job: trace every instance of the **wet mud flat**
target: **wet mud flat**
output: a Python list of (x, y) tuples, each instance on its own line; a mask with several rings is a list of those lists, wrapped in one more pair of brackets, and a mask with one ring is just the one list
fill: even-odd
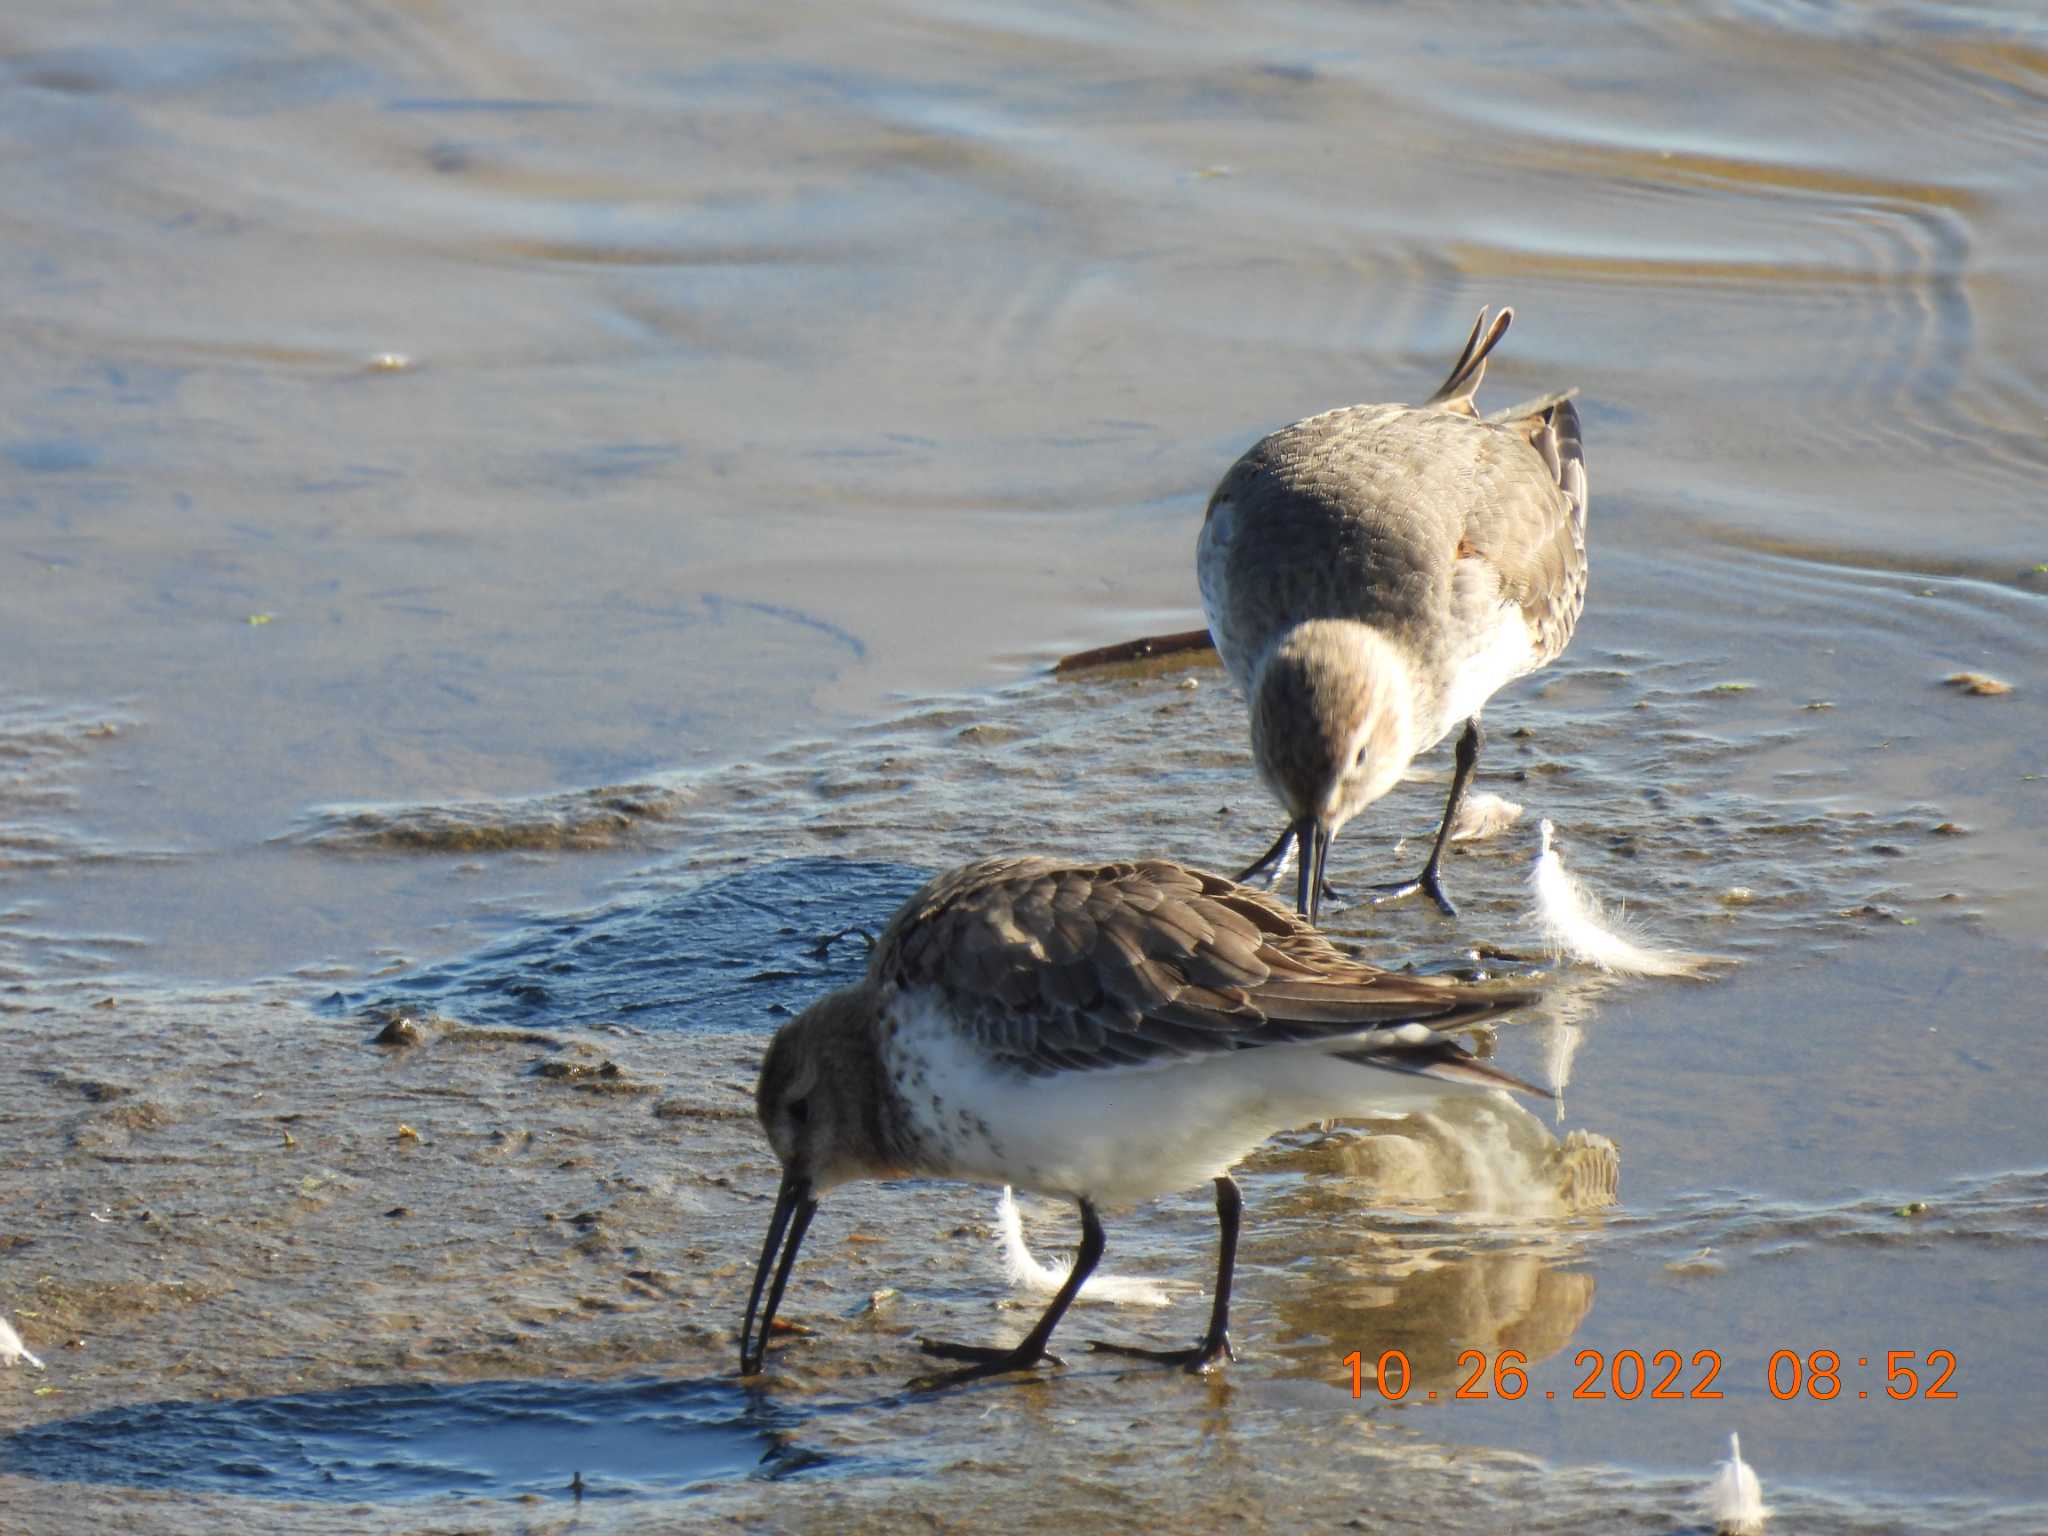
[[(947, 1185), (856, 1186), (828, 1200), (785, 1309), (792, 1322), (755, 1383), (733, 1378), (737, 1317), (775, 1180), (746, 1095), (762, 1040), (759, 1032), (547, 1031), (465, 1025), (429, 1014), (335, 1017), (246, 990), (12, 1014), (25, 1093), (10, 1093), (6, 1143), (8, 1303), (49, 1370), (0, 1380), (0, 1529), (451, 1531), (661, 1530), (680, 1520), (733, 1529), (901, 1529), (904, 1521), (1046, 1530), (1240, 1522), (1257, 1531), (1332, 1527), (1689, 1530), (1699, 1478), (1548, 1460), (1445, 1438), (1443, 1420), (1350, 1394), (1337, 1355), (1347, 1347), (1404, 1349), (1417, 1392), (1454, 1392), (1467, 1346), (1552, 1360), (1587, 1322), (1613, 1189), (1599, 1178), (1539, 1210), (1530, 1195), (1565, 1166), (1530, 1167), (1511, 1219), (1461, 1161), (1486, 1141), (1453, 1124), (1369, 1136), (1344, 1125), (1283, 1139), (1254, 1159), (1244, 1178), (1251, 1215), (1240, 1272), (1239, 1365), (1210, 1381), (1088, 1357), (1087, 1337), (1158, 1342), (1196, 1331), (1205, 1302), (1192, 1284), (1164, 1311), (1081, 1305), (1065, 1325), (1067, 1369), (948, 1394), (911, 1394), (918, 1338), (1020, 1335), (1037, 1303), (1013, 1298), (996, 1262), (989, 1191)], [(1825, 1530), (2026, 1530), (2024, 1511), (1961, 1499), (1884, 1500), (1777, 1488), (1777, 1504)], [(1211, 1232), (1199, 1193), (1110, 1220), (1110, 1268), (1178, 1281), (1205, 1278)], [(1041, 1254), (1068, 1243), (1071, 1216), (1034, 1201), (1025, 1214)], [(1736, 1212), (1684, 1211), (1653, 1242), (1685, 1244)]]
[[(629, 1527), (669, 1499), (742, 1525), (888, 1521), (908, 1504), (957, 1519), (1059, 1444), (1074, 1413), (1172, 1419), (1170, 1454), (1201, 1459), (1198, 1425), (1234, 1388), (1087, 1364), (1043, 1382), (920, 1399), (903, 1392), (919, 1331), (1019, 1331), (995, 1257), (988, 1192), (937, 1185), (835, 1196), (789, 1305), (794, 1329), (755, 1385), (733, 1378), (737, 1315), (775, 1180), (750, 1105), (758, 1032), (562, 1031), (470, 1026), (430, 1014), (328, 1017), (280, 997), (232, 992), (13, 1011), (14, 1065), (30, 1091), (10, 1093), (4, 1161), (10, 1310), (49, 1369), (9, 1373), (0, 1464), (7, 1529), (63, 1530), (111, 1519), (158, 1529), (539, 1529)], [(1266, 1479), (1156, 1479), (1121, 1489), (1096, 1448), (1032, 1495), (1033, 1521), (1270, 1506)], [(1185, 1306), (1162, 1317), (1080, 1309), (1072, 1332), (1180, 1331), (1201, 1304), (1193, 1286)], [(1338, 1172), (1342, 1155), (1295, 1147), (1252, 1186), (1279, 1205), (1303, 1157)], [(1009, 1449), (976, 1471), (971, 1450), (994, 1413)], [(1125, 1428), (1121, 1455), (1151, 1461), (1148, 1434)], [(944, 1463), (953, 1471), (942, 1493), (918, 1477)], [(1041, 1246), (1063, 1246), (1063, 1228), (1040, 1228)], [(1345, 1402), (1318, 1385), (1334, 1420)]]
[[(1776, 1506), (1805, 1530), (2035, 1529), (2023, 1468), (1993, 1497), (1969, 1497), (1984, 1414), (2026, 1396), (1986, 1344), (2037, 1289), (2048, 1193), (2018, 1117), (2032, 1046), (2009, 1027), (2015, 956), (1994, 901), (1947, 899), (1986, 878), (1970, 857), (1995, 799), (1858, 779), (1874, 725), (1855, 696), (1813, 713), (1800, 687), (1724, 689), (1719, 664), (1632, 658), (1591, 647), (1497, 721), (1502, 746), (1481, 781), (1561, 818), (1574, 867), (1665, 937), (1742, 960), (1710, 983), (1625, 983), (1555, 972), (1543, 1006), (1490, 1043), (1511, 1070), (1569, 1083), (1555, 1120), (1304, 1129), (1250, 1160), (1234, 1366), (1209, 1383), (1086, 1356), (1087, 1337), (1170, 1344), (1199, 1331), (1215, 1233), (1202, 1190), (1110, 1218), (1106, 1271), (1175, 1283), (1164, 1310), (1080, 1306), (1062, 1330), (1068, 1369), (930, 1398), (906, 1392), (919, 1337), (1014, 1338), (1033, 1317), (997, 1261), (991, 1192), (948, 1185), (854, 1186), (827, 1199), (784, 1311), (793, 1323), (759, 1382), (735, 1381), (736, 1325), (777, 1177), (750, 1100), (766, 1031), (865, 962), (861, 937), (935, 866), (1026, 825), (1048, 847), (1251, 845), (1263, 827), (1215, 670), (1173, 666), (912, 702), (892, 718), (695, 779), (642, 829), (677, 846), (591, 909), (529, 919), (483, 951), (385, 977), (366, 969), (310, 1003), (304, 986), (197, 990), (76, 978), (12, 986), (2, 1000), (11, 1053), (0, 1136), (6, 1308), (50, 1370), (0, 1375), (0, 1494), (29, 1528), (397, 1530), (655, 1528), (685, 1517), (746, 1527), (897, 1529), (907, 1516), (1041, 1528), (1239, 1521), (1252, 1526), (1686, 1530), (1708, 1465), (1738, 1426)], [(1851, 1325), (1881, 1345), (1948, 1343), (1968, 1362), (1966, 1402), (1917, 1426), (1951, 1481), (1859, 1476), (1858, 1446), (1811, 1404), (1773, 1403), (1754, 1371), (1781, 1344), (1849, 1344)], [(1575, 1352), (1683, 1346), (1726, 1353), (1729, 1399), (1677, 1405), (1456, 1402), (1471, 1352), (1524, 1355), (1534, 1387), (1569, 1399)], [(478, 825), (525, 826), (528, 805), (309, 815), (294, 845), (304, 860), (467, 856)], [(1462, 939), (1526, 940), (1525, 823), (1457, 855)], [(1376, 956), (1442, 967), (1497, 965), (1410, 913), (1346, 908), (1332, 926)], [(1403, 1402), (1352, 1392), (1344, 1355), (1399, 1348), (1413, 1370)], [(1977, 1034), (1929, 1036), (1910, 999), (1934, 977), (1951, 1007), (1992, 1020)], [(1029, 1239), (1043, 1258), (1072, 1243), (1071, 1213), (1028, 1200)], [(1389, 820), (1424, 825), (1440, 791), (1432, 763), (1392, 798)], [(1929, 1125), (1970, 1138), (1968, 1156), (1927, 1157)], [(1958, 698), (1927, 685), (1957, 720), (2010, 701)], [(1760, 749), (1798, 766), (1763, 782), (1744, 771)], [(1608, 765), (1653, 757), (1656, 794)], [(1167, 744), (1214, 741), (1158, 774)], [(1360, 831), (1353, 866), (1392, 856)], [(1943, 1340), (1906, 1335), (1946, 1306)]]
[[(542, 1034), (427, 1024), (410, 1045), (376, 1045), (374, 1021), (325, 1019), (284, 998), (229, 993), (103, 1003), (10, 1016), (14, 1064), (29, 1090), (10, 1095), (6, 1148), (8, 1302), (25, 1335), (48, 1345), (44, 1375), (9, 1380), (9, 1428), (161, 1403), (203, 1404), (258, 1395), (333, 1394), (364, 1386), (711, 1372), (724, 1358), (721, 1298), (743, 1257), (710, 1240), (751, 1203), (733, 1184), (753, 1157), (749, 1102), (736, 1091), (755, 1046), (741, 1041), (649, 1040), (652, 1056)], [(73, 1461), (70, 1485), (20, 1475), (36, 1450), (10, 1444), (7, 1510), (78, 1519), (78, 1501), (135, 1496), (168, 1520), (192, 1493), (161, 1499), (94, 1489), (90, 1457)], [(689, 1100), (663, 1094), (669, 1081), (701, 1084)]]

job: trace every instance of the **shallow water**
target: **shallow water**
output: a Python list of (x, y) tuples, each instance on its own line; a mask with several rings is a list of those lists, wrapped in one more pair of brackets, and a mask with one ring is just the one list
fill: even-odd
[[(2040, 1379), (2014, 1340), (2043, 1312), (2048, 1185), (2037, 986), (2048, 941), (2048, 538), (2042, 533), (2048, 29), (2025, 7), (1567, 4), (1533, 11), (897, 4), (878, 12), (254, 4), (197, 18), (19, 5), (0, 31), (8, 369), (0, 389), (0, 1001), (15, 1071), (0, 1086), (0, 1303), (51, 1370), (0, 1374), (0, 1497), (42, 1531), (117, 1520), (184, 1529), (299, 1528), (415, 1528), (443, 1496), (367, 1485), (345, 1509), (256, 1442), (270, 1497), (59, 1454), (121, 1424), (188, 1468), (220, 1427), (402, 1395), (454, 1435), (558, 1392), (600, 1498), (515, 1506), (534, 1529), (694, 1512), (791, 1525), (965, 1517), (1030, 1469), (1038, 1525), (1425, 1523), (1447, 1529), (1678, 1529), (1734, 1429), (1787, 1530), (2023, 1530), (2048, 1526)], [(1593, 591), (1572, 649), (1490, 708), (1482, 782), (1528, 815), (1450, 863), (1463, 918), (1340, 909), (1331, 926), (1375, 955), (1458, 969), (1531, 948), (1524, 875), (1545, 816), (1570, 868), (1663, 940), (1731, 957), (1710, 982), (1624, 984), (1567, 972), (1494, 1045), (1511, 1071), (1570, 1075), (1555, 1125), (1302, 1133), (1252, 1161), (1235, 1370), (1210, 1387), (1078, 1362), (1048, 1384), (908, 1399), (916, 1336), (1010, 1328), (984, 1191), (860, 1188), (828, 1202), (762, 1399), (789, 1483), (688, 1460), (700, 1425), (726, 1425), (732, 1327), (774, 1179), (744, 1098), (764, 1030), (862, 962), (860, 940), (929, 869), (1001, 846), (1245, 862), (1276, 832), (1223, 674), (1190, 662), (1054, 681), (1061, 652), (1198, 623), (1191, 543), (1214, 478), (1262, 430), (1334, 403), (1426, 393), (1482, 302), (1519, 310), (1486, 392), (1494, 405), (1577, 383), (1593, 481)], [(1198, 1193), (1111, 1220), (1109, 1269), (1204, 1282), (1214, 1219)], [(1719, 1353), (1721, 1401), (1574, 1398), (1578, 1352)], [(1445, 764), (1438, 758), (1335, 846), (1340, 886), (1417, 859)], [(1954, 1351), (1953, 1402), (1884, 1398), (1885, 1353)], [(1528, 1398), (1456, 1399), (1464, 1348), (1529, 1355)], [(1351, 1399), (1343, 1354), (1398, 1346), (1416, 1367), (1408, 1400)], [(491, 1524), (531, 1470), (486, 1457), (446, 1513)], [(1841, 1354), (1842, 1396), (1774, 1398), (1770, 1358)], [(1083, 1309), (1068, 1329), (1192, 1337), (1195, 1294), (1162, 1314)], [(675, 1424), (606, 1433), (651, 1375), (677, 1392)], [(370, 1045), (386, 1006), (423, 1019), (424, 1047)], [(407, 1438), (395, 1477), (432, 1479), (445, 1449)], [(1069, 1242), (1066, 1214), (1028, 1208), (1041, 1250)], [(2014, 684), (1991, 698), (1942, 685), (1965, 669)]]
[(36, 1426), (9, 1437), (3, 1450), (10, 1462), (45, 1478), (195, 1492), (244, 1493), (294, 1500), (389, 1501), (480, 1494), (533, 1498), (645, 1497), (721, 1479), (782, 1475), (809, 1464), (778, 1458), (772, 1419), (735, 1384), (722, 1392), (663, 1382), (549, 1383), (512, 1381), (440, 1385), (407, 1383), (315, 1394), (142, 1405)]

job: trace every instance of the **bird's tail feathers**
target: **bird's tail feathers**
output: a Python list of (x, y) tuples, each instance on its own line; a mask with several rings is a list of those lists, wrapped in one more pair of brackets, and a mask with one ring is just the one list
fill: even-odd
[(1474, 398), (1483, 378), (1488, 356), (1506, 332), (1513, 318), (1513, 308), (1503, 306), (1488, 326), (1488, 310), (1482, 307), (1463, 350), (1445, 381), (1424, 404), (1468, 416), (1477, 416)]

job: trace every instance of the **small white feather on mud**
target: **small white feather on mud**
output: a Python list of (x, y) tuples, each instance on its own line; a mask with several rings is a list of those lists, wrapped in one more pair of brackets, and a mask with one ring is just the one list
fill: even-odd
[(1518, 821), (1524, 813), (1523, 806), (1491, 792), (1466, 795), (1460, 805), (1450, 838), (1453, 843), (1484, 840), (1504, 831)]
[(0, 1365), (11, 1366), (18, 1362), (24, 1362), (38, 1371), (45, 1369), (44, 1362), (28, 1350), (16, 1331), (4, 1316), (0, 1316)]
[(1718, 1536), (1760, 1536), (1770, 1512), (1763, 1501), (1759, 1479), (1753, 1469), (1742, 1460), (1738, 1434), (1730, 1434), (1730, 1459), (1716, 1463), (1715, 1474), (1704, 1493), (1705, 1513)]
[(1539, 853), (1528, 878), (1535, 900), (1533, 918), (1551, 955), (1623, 976), (1697, 977), (1716, 964), (1730, 963), (1726, 957), (1657, 947), (1630, 933), (1621, 916), (1608, 917), (1597, 897), (1566, 870), (1553, 844), (1554, 825), (1547, 819), (1539, 823)]
[[(1057, 1292), (1072, 1269), (1071, 1256), (1048, 1265), (1039, 1262), (1029, 1249), (1022, 1230), (1021, 1215), (1011, 1189), (1005, 1186), (999, 1199), (997, 1218), (1004, 1262), (1009, 1283), (1018, 1290), (1049, 1297)], [(1173, 1304), (1176, 1289), (1192, 1289), (1184, 1285), (1174, 1288), (1155, 1281), (1107, 1276), (1097, 1273), (1087, 1280), (1076, 1300), (1097, 1301), (1118, 1305), (1162, 1308)]]

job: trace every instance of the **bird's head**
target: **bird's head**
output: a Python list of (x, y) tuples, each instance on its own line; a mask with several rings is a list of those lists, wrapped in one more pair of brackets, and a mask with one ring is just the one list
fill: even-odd
[(1251, 715), (1253, 749), (1261, 775), (1292, 818), (1310, 817), (1322, 822), (1331, 834), (1400, 781), (1416, 749), (1411, 715), (1412, 684), (1402, 657), (1372, 627), (1351, 621), (1316, 620), (1295, 627), (1265, 657), (1256, 676)]
[(766, 1137), (788, 1174), (800, 1178), (819, 1195), (842, 1183), (870, 1174), (878, 1161), (869, 1145), (874, 1106), (864, 1101), (863, 1089), (871, 1088), (875, 1077), (872, 989), (865, 983), (826, 995), (777, 1032), (764, 1059), (756, 1090), (757, 1114)]
[(883, 1107), (873, 1029), (875, 1015), (874, 988), (866, 982), (826, 995), (777, 1032), (764, 1060), (756, 1092), (758, 1119), (784, 1170), (745, 1315), (741, 1343), (741, 1374), (760, 1370), (770, 1329), (805, 1233), (822, 1194), (852, 1179), (898, 1172), (880, 1150)]
[(1314, 620), (1294, 627), (1263, 658), (1255, 675), (1250, 713), (1253, 751), (1261, 777), (1282, 804), (1300, 841), (1305, 911), (1312, 911), (1312, 893), (1320, 889), (1321, 848), (1356, 814), (1399, 782), (1417, 748), (1412, 720), (1412, 684), (1401, 655), (1367, 624), (1341, 620)]

